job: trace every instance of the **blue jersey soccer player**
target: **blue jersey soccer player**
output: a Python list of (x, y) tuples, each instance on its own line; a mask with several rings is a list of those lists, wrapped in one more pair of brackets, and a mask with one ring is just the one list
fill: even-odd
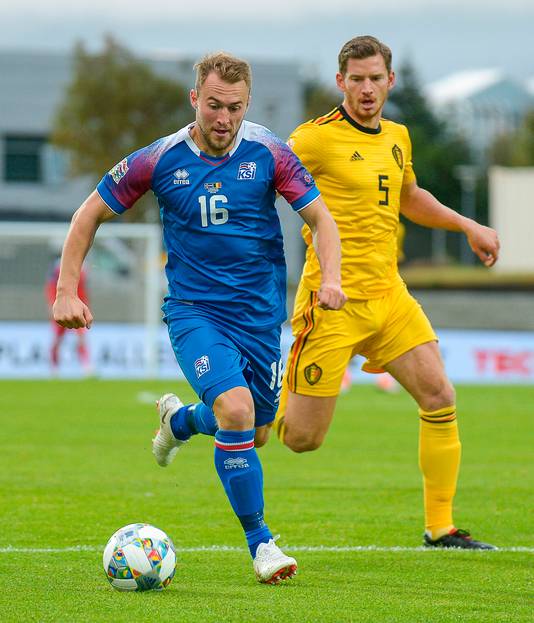
[(167, 466), (180, 446), (194, 433), (215, 434), (215, 466), (234, 511), (243, 526), (259, 582), (276, 583), (296, 573), (296, 561), (279, 550), (263, 517), (263, 472), (255, 448), (267, 440), (267, 425), (274, 419), (281, 385), (280, 326), (285, 317), (285, 265), (280, 225), (274, 203), (278, 191), (313, 230), (323, 276), (317, 299), (324, 309), (338, 310), (347, 300), (341, 288), (339, 238), (336, 225), (323, 203), (313, 179), (289, 148), (265, 128), (243, 120), (249, 101), (251, 80), (249, 64), (223, 53), (206, 56), (197, 65), (197, 80), (190, 99), (197, 116), (192, 124), (128, 156), (109, 171), (74, 216), (64, 247), (53, 317), (61, 326), (76, 327), (90, 326), (93, 314), (75, 294), (82, 264), (99, 224), (129, 209), (150, 188), (158, 198), (168, 259), (166, 270), (169, 286), (163, 309), (176, 359), (202, 402), (184, 406), (174, 394), (167, 394), (159, 401), (160, 427), (152, 446), (158, 464)]

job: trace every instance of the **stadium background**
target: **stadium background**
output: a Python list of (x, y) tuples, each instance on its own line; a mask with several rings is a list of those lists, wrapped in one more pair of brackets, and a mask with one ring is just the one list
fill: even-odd
[[(472, 70), (464, 67), (425, 85), (417, 74), (418, 57), (399, 59), (398, 84), (385, 115), (408, 123), (414, 135), (415, 168), (421, 184), (458, 210), (498, 228), (502, 243), (502, 258), (490, 272), (479, 266), (460, 235), (425, 230), (407, 222), (401, 273), (440, 333), (448, 371), (454, 381), (520, 383), (534, 383), (534, 259), (529, 232), (534, 231), (534, 169), (524, 165), (534, 153), (526, 153), (519, 168), (504, 153), (520, 134), (534, 133), (529, 121), (534, 115), (534, 81), (511, 77), (504, 66)], [(75, 171), (76, 137), (64, 144), (60, 111), (74, 99), (71, 85), (83, 72), (76, 51), (38, 51), (24, 47), (14, 50), (0, 49), (0, 67), (3, 85), (0, 95), (0, 248), (0, 378), (45, 378), (50, 375), (49, 346), (52, 338), (42, 289), (65, 236), (61, 227), (94, 186), (98, 172)], [(148, 254), (149, 238), (98, 238), (98, 242), (86, 263), (92, 305), (97, 321), (88, 339), (95, 374), (104, 378), (156, 376), (167, 379), (179, 374), (158, 316), (158, 298), (166, 291), (161, 266), (148, 275), (148, 264), (160, 261)], [(340, 100), (330, 84), (307, 74), (300, 62), (266, 58), (253, 60), (254, 92), (248, 118), (263, 123), (284, 138), (303, 119), (319, 114)], [(193, 84), (192, 55), (152, 53), (140, 59), (150, 73), (176, 84), (181, 118), (188, 119), (187, 91)], [(302, 263), (303, 246), (299, 233), (300, 222), (280, 200), (279, 212), (284, 228), (289, 280), (289, 310)], [(101, 42), (101, 52), (83, 50), (84, 62), (107, 62), (123, 53), (126, 72), (136, 59), (129, 47), (112, 37)], [(84, 374), (76, 360), (75, 341), (68, 336), (62, 349), (60, 376), (75, 377)], [(156, 203), (149, 199), (134, 219), (150, 223), (157, 221)], [(440, 155), (428, 163), (424, 145), (435, 139)], [(355, 381), (370, 382), (370, 377), (358, 373), (357, 362), (353, 363)], [(115, 164), (112, 154), (99, 172)], [(424, 115), (431, 119), (426, 125), (417, 125)], [(154, 119), (154, 130), (150, 137), (156, 137), (159, 127)], [(135, 83), (134, 65), (129, 80)], [(284, 350), (290, 339), (286, 330)], [(114, 224), (106, 225), (109, 236)]]

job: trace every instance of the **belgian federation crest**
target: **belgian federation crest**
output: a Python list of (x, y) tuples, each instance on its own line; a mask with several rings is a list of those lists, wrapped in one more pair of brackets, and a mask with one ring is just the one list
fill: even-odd
[(310, 385), (314, 385), (319, 381), (322, 376), (322, 370), (317, 364), (313, 363), (304, 369), (304, 376), (306, 380)]
[(402, 171), (404, 164), (403, 159), (403, 155), (402, 151), (396, 143), (392, 148), (392, 154), (397, 164)]

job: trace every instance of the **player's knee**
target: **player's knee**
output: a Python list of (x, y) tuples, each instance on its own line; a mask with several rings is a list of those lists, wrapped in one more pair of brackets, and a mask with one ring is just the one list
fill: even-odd
[(246, 400), (233, 399), (222, 402), (216, 401), (214, 405), (214, 410), (221, 429), (230, 430), (246, 430), (254, 428), (254, 409), (252, 404)]
[(254, 427), (254, 418), (253, 411), (244, 405), (236, 405), (226, 411), (222, 419), (224, 423), (223, 429), (231, 430), (246, 430)]
[(445, 378), (442, 382), (438, 383), (427, 392), (423, 398), (421, 408), (427, 411), (435, 411), (455, 404), (456, 396), (455, 390), (449, 380)]
[(297, 453), (310, 452), (318, 449), (322, 444), (324, 437), (320, 435), (312, 433), (293, 431), (290, 429), (285, 431), (284, 444), (293, 451)]
[(269, 438), (270, 434), (270, 428), (266, 426), (256, 429), (255, 436), (255, 447), (260, 447), (264, 446), (267, 442)]

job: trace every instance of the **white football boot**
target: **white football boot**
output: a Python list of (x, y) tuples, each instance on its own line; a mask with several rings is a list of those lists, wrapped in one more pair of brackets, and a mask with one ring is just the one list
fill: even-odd
[(165, 394), (156, 403), (159, 412), (160, 422), (160, 427), (155, 437), (152, 441), (152, 451), (158, 464), (163, 467), (169, 466), (178, 451), (186, 442), (176, 438), (173, 433), (170, 424), (171, 417), (184, 405), (177, 396), (173, 394)]
[(297, 571), (297, 563), (295, 559), (285, 555), (275, 543), (275, 539), (270, 539), (268, 543), (260, 543), (256, 552), (256, 556), (253, 562), (253, 567), (258, 581), (262, 583), (273, 584), (277, 584), (296, 575)]

